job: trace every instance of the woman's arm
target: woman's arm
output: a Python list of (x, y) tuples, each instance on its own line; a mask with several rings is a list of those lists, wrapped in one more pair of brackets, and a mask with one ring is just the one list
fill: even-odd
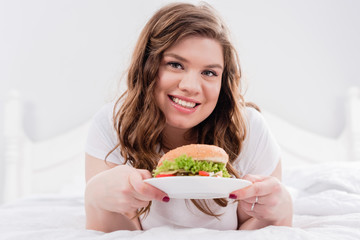
[(139, 208), (146, 207), (151, 200), (162, 200), (166, 194), (150, 185), (143, 182), (143, 179), (151, 178), (151, 173), (146, 170), (136, 169), (126, 165), (118, 165), (98, 159), (86, 154), (86, 163), (85, 167), (86, 175), (85, 204), (86, 218), (86, 228), (106, 232), (110, 232), (118, 230), (140, 230), (141, 226), (138, 218), (134, 218)]
[[(85, 159), (85, 174), (87, 186), (86, 185), (85, 198), (86, 224), (86, 229), (96, 230), (106, 232), (110, 232), (123, 229), (134, 230), (141, 229), (140, 224), (138, 218), (131, 220), (130, 218), (119, 213), (113, 212), (100, 208), (96, 202), (96, 198), (92, 195), (96, 195), (98, 191), (96, 184), (96, 179), (93, 180), (91, 179), (100, 174), (106, 175), (109, 170), (113, 168), (119, 166), (115, 164), (110, 162), (106, 162), (86, 154)], [(102, 177), (100, 175), (98, 178)]]
[[(281, 183), (281, 163), (280, 161), (271, 176), (266, 177), (251, 175), (246, 176), (243, 178), (254, 182), (250, 187), (233, 192), (234, 196), (239, 200), (238, 211), (239, 229), (249, 230), (262, 228), (270, 225), (285, 226), (292, 226), (293, 207), (291, 197), (287, 190)], [(255, 204), (253, 209), (251, 209), (253, 204), (256, 200), (258, 196), (258, 203)]]

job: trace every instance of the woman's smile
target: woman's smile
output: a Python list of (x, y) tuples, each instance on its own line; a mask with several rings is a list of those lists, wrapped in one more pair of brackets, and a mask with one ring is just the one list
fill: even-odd
[(201, 104), (199, 103), (194, 101), (183, 97), (173, 96), (169, 95), (169, 98), (175, 108), (185, 113), (191, 113), (195, 112), (196, 108)]

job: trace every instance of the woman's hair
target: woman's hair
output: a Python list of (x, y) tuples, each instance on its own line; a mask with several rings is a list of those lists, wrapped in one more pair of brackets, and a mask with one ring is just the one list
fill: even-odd
[[(188, 137), (197, 136), (198, 143), (211, 144), (221, 147), (228, 153), (231, 164), (239, 154), (246, 134), (245, 120), (241, 110), (245, 107), (245, 103), (241, 93), (240, 79), (241, 75), (240, 66), (237, 53), (230, 41), (229, 31), (221, 19), (212, 7), (204, 3), (198, 6), (185, 3), (173, 3), (159, 9), (147, 23), (141, 33), (134, 50), (130, 66), (127, 75), (127, 90), (117, 101), (114, 108), (114, 124), (119, 140), (118, 144), (108, 155), (119, 148), (125, 160), (125, 164), (129, 163), (134, 167), (151, 171), (157, 166), (157, 162), (160, 157), (160, 150), (163, 146), (162, 135), (166, 120), (164, 115), (156, 103), (154, 93), (155, 86), (160, 63), (164, 52), (179, 41), (189, 36), (199, 36), (217, 40), (222, 47), (224, 59), (224, 66), (220, 93), (216, 107), (209, 117), (188, 132)], [(201, 203), (193, 201), (198, 208), (208, 214), (215, 216), (206, 206), (202, 207)], [(227, 200), (221, 199), (215, 201), (222, 206), (226, 206)], [(230, 173), (238, 176), (235, 169), (228, 164)]]

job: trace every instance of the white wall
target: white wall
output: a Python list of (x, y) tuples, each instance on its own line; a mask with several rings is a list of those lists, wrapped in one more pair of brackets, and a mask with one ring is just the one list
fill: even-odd
[[(115, 88), (129, 59), (132, 48), (142, 27), (155, 10), (168, 1), (147, 1), (133, 0), (125, 3), (117, 0), (31, 0), (0, 0), (0, 126), (3, 126), (3, 106), (8, 90), (19, 89), (22, 94), (26, 109), (24, 118), (26, 131), (33, 140), (45, 139), (67, 130), (90, 118), (104, 102), (111, 100), (114, 95)], [(303, 128), (326, 136), (335, 137), (339, 135), (344, 126), (344, 101), (347, 87), (360, 84), (359, 68), (360, 64), (360, 1), (352, 0), (312, 0), (296, 1), (278, 0), (216, 1), (207, 1), (218, 9), (233, 31), (243, 67), (244, 77), (248, 86), (248, 99), (257, 103), (263, 108), (273, 112)], [(0, 136), (0, 147), (4, 139)]]

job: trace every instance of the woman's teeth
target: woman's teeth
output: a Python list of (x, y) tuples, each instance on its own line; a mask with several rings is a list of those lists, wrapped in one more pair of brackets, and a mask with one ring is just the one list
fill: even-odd
[(190, 108), (194, 108), (196, 105), (196, 103), (192, 102), (188, 102), (175, 97), (170, 98), (172, 99), (172, 101), (179, 105), (183, 107)]

